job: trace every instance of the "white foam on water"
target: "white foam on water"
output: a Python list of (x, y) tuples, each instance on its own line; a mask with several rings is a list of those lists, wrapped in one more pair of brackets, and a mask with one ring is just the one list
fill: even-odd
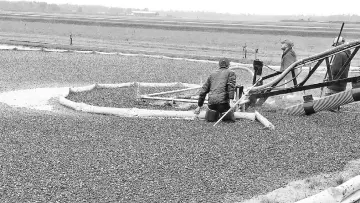
[(95, 51), (95, 53), (103, 55), (115, 55), (118, 53), (116, 52), (105, 52)]
[(70, 50), (60, 49), (49, 49), (45, 48), (42, 50), (50, 52), (67, 52)]
[[(278, 95), (270, 97), (265, 101), (265, 105), (266, 104), (270, 107), (277, 109), (283, 109), (290, 106), (299, 104), (300, 103), (304, 102), (303, 97), (304, 96), (302, 93), (297, 92), (290, 94)], [(314, 97), (314, 99), (317, 99), (317, 97)]]
[(8, 45), (0, 44), (0, 50), (11, 50), (17, 47), (17, 46)]
[(0, 93), (0, 102), (4, 103), (10, 106), (17, 107), (23, 107), (31, 109), (42, 110), (52, 111), (53, 109), (52, 105), (48, 103), (50, 99), (56, 97), (63, 96), (67, 94), (69, 89), (68, 87), (64, 87), (62, 88), (41, 88), (31, 89), (19, 90), (7, 92)]
[(118, 53), (119, 55), (126, 56), (137, 56), (140, 54), (136, 54), (122, 53)]
[(34, 47), (22, 46), (14, 45), (0, 44), (0, 50), (12, 50), (14, 49), (26, 51), (39, 51), (42, 49), (40, 48)]
[(75, 50), (73, 51), (77, 53), (90, 54), (95, 52), (92, 51), (80, 51)]

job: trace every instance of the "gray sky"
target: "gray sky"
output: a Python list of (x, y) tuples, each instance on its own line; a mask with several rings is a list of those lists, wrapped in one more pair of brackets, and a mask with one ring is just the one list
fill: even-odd
[[(34, 0), (37, 1), (41, 1), (49, 3), (62, 4), (94, 5), (101, 5), (111, 7), (134, 8), (148, 8), (151, 10), (173, 10), (196, 11), (207, 11), (225, 13), (239, 14), (241, 13), (271, 15), (298, 15), (302, 14), (307, 15), (323, 15), (346, 14), (353, 14), (360, 15), (360, 0), (343, 0), (339, 1), (331, 0), (216, 0), (218, 1), (210, 0), (131, 0)], [(35, 1), (33, 0), (25, 0), (28, 1)]]

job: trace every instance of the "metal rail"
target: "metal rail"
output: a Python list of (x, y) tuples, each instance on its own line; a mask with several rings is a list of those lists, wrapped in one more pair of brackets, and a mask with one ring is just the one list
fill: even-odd
[(318, 88), (328, 86), (334, 84), (338, 84), (344, 82), (352, 82), (356, 83), (356, 82), (360, 81), (360, 76), (356, 76), (358, 77), (353, 77), (339, 80), (329, 81), (321, 83), (318, 83), (310, 85), (297, 87), (287, 88), (282, 90), (272, 91), (274, 92), (257, 93), (250, 95), (258, 98), (264, 98), (277, 95), (284, 94), (306, 90)]
[[(264, 91), (268, 91), (278, 84), (285, 76), (293, 70), (301, 66), (303, 66), (311, 63), (318, 62), (316, 69), (321, 63), (321, 62), (327, 58), (347, 50), (353, 49), (355, 48), (356, 49), (355, 54), (360, 47), (360, 40), (358, 41), (350, 42), (349, 44), (345, 44), (331, 49), (315, 55), (297, 61), (292, 64), (286, 69), (277, 77), (272, 81), (266, 84), (259, 86), (252, 87), (249, 91), (249, 95), (250, 95)], [(310, 71), (309, 74), (312, 73), (311, 74), (315, 71)], [(351, 58), (350, 57), (349, 62), (353, 59)], [(302, 81), (300, 84), (304, 84)], [(354, 54), (351, 56), (354, 57)]]

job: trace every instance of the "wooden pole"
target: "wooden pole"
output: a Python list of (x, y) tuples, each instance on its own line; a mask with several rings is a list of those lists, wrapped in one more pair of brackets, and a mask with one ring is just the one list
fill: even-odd
[(265, 127), (271, 129), (271, 130), (275, 130), (275, 126), (270, 122), (263, 116), (257, 111), (255, 111), (255, 115), (257, 120), (262, 123)]
[(232, 107), (225, 113), (223, 115), (213, 126), (215, 126), (221, 121), (222, 121), (223, 118), (238, 105), (242, 105), (247, 103), (251, 101), (249, 100), (239, 99), (234, 105), (233, 107)]
[(183, 92), (193, 90), (201, 88), (199, 87), (194, 87), (190, 88), (182, 89), (178, 90), (168, 91), (156, 93), (150, 94), (145, 95), (147, 96), (155, 96), (169, 94)]
[[(238, 105), (240, 106), (250, 102), (250, 100), (248, 99), (243, 99), (245, 98), (244, 96), (242, 97), (235, 103), (233, 107), (232, 107), (217, 121), (213, 126), (217, 125), (230, 111)], [(254, 85), (249, 88), (248, 89), (245, 93), (244, 95), (247, 95), (251, 89), (255, 87), (257, 84), (262, 78), (261, 76), (255, 83)]]
[[(196, 103), (199, 101), (197, 100), (181, 99), (170, 98), (162, 97), (151, 97), (142, 95), (142, 96), (139, 97), (142, 99), (157, 100), (172, 101), (182, 102), (189, 103)], [(205, 101), (204, 104), (207, 104), (207, 101)]]

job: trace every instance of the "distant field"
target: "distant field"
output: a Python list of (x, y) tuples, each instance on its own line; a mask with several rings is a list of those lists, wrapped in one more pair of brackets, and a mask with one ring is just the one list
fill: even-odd
[[(0, 13), (0, 19), (7, 20), (19, 20), (27, 22), (63, 23), (65, 24), (88, 25), (106, 26), (115, 27), (130, 27), (134, 28), (138, 27), (145, 28), (151, 28), (177, 30), (208, 31), (214, 31), (236, 33), (260, 33), (269, 32), (275, 34), (285, 34), (299, 36), (315, 36), (322, 37), (327, 35), (330, 36), (338, 31), (339, 28), (334, 23), (318, 22), (259, 22), (233, 21), (207, 21), (196, 19), (172, 19), (149, 17), (110, 16), (98, 15), (99, 16), (83, 15), (39, 14), (9, 13)], [(347, 35), (357, 36), (357, 33), (360, 29), (360, 24), (348, 24)]]
[[(68, 45), (70, 32), (72, 33), (74, 46), (98, 48), (128, 52), (139, 52), (204, 59), (213, 59), (225, 56), (235, 61), (246, 63), (251, 63), (254, 58), (254, 50), (259, 48), (258, 58), (264, 61), (269, 65), (279, 65), (281, 56), (280, 43), (282, 39), (289, 38), (295, 42), (295, 49), (298, 55), (298, 59), (304, 58), (323, 51), (329, 48), (341, 25), (318, 23), (259, 23), (253, 24), (249, 22), (239, 23), (221, 22), (230, 25), (222, 26), (217, 22), (196, 22), (185, 25), (183, 21), (176, 22), (152, 22), (155, 20), (137, 19), (128, 19), (122, 20), (125, 24), (104, 25), (95, 21), (86, 25), (76, 24), (71, 24), (71, 20), (64, 23), (58, 23), (54, 20), (43, 22), (29, 22), (23, 19), (0, 20), (0, 34), (2, 43), (18, 41), (32, 41), (49, 44)], [(343, 35), (350, 41), (357, 39), (359, 25), (345, 25)], [(357, 55), (352, 62), (353, 66), (360, 66), (360, 59)], [(247, 57), (245, 60), (243, 49), (247, 45)], [(154, 24), (164, 24), (154, 28)]]

